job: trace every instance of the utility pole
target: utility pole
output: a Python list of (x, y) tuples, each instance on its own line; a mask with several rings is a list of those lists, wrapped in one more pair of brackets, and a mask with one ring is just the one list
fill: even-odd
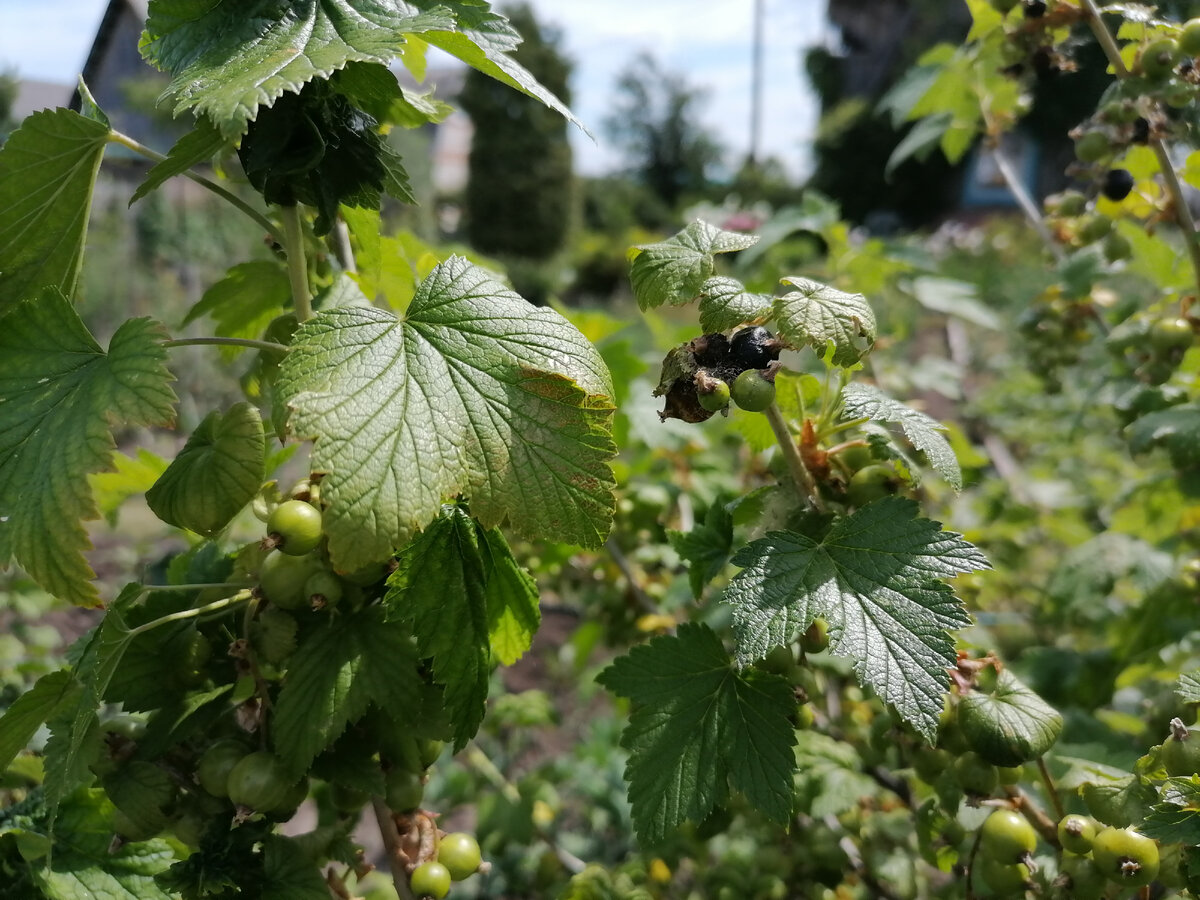
[(752, 166), (757, 164), (760, 149), (763, 76), (764, 10), (764, 0), (755, 0), (754, 7), (750, 117), (750, 143), (747, 162)]

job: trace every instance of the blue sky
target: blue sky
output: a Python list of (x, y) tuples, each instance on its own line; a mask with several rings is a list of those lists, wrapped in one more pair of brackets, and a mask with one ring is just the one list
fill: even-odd
[[(738, 161), (747, 151), (753, 0), (530, 0), (541, 19), (562, 29), (564, 48), (575, 62), (572, 107), (597, 138), (594, 144), (581, 134), (575, 136), (576, 161), (583, 172), (598, 173), (613, 167), (616, 157), (604, 138), (601, 127), (618, 73), (639, 50), (650, 50), (669, 70), (684, 73), (689, 83), (708, 90), (703, 119)], [(763, 150), (780, 158), (795, 176), (807, 168), (808, 145), (816, 125), (816, 106), (803, 76), (800, 59), (802, 48), (822, 42), (826, 36), (825, 0), (764, 0), (765, 16)], [(82, 66), (107, 0), (0, 0), (0, 68), (13, 67), (24, 77), (71, 84)]]

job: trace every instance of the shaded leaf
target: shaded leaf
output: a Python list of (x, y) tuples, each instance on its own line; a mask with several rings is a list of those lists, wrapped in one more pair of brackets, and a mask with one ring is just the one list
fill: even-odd
[(1008, 669), (1003, 669), (998, 675), (994, 690), (987, 692), (976, 690), (965, 695), (959, 703), (958, 721), (971, 748), (993, 765), (1014, 767), (1039, 758), (1053, 746), (1062, 731), (1063, 717)]
[(314, 758), (340, 736), (348, 723), (362, 716), (373, 700), (401, 722), (421, 709), (425, 688), (417, 668), (417, 657), (408, 629), (387, 620), (383, 608), (376, 605), (338, 618), (328, 628), (312, 632), (291, 657), (286, 678), (276, 703), (272, 734), (275, 751), (296, 775), (306, 770)]
[(84, 250), (84, 242), (94, 184), (110, 131), (105, 125), (63, 108), (32, 113), (0, 148), (0, 315), (7, 313), (13, 304), (38, 294), (46, 287), (56, 287), (66, 298), (74, 298)]
[(452, 725), (456, 749), (461, 748), (475, 734), (483, 718), (490, 671), (490, 644), (487, 587), (491, 566), (490, 554), (485, 556), (486, 541), (478, 525), (458, 507), (449, 507), (397, 556), (398, 569), (389, 577), (385, 602), (396, 618), (411, 624), (420, 657), (432, 660), (434, 682), (444, 686), (444, 703)]
[[(241, 263), (231, 267), (223, 278), (209, 286), (200, 299), (189, 311), (181, 324), (185, 326), (203, 316), (210, 316), (215, 322), (214, 332), (217, 336), (258, 339), (273, 319), (291, 306), (291, 289), (285, 268), (279, 262), (262, 260)], [(221, 347), (222, 354), (230, 359), (243, 352), (245, 348)]]
[(158, 188), (170, 178), (183, 174), (197, 165), (208, 162), (225, 148), (229, 142), (206, 116), (200, 116), (191, 130), (178, 139), (163, 160), (155, 164), (129, 200), (130, 207), (140, 199)]
[(163, 522), (210, 537), (221, 531), (240, 510), (255, 497), (265, 476), (264, 465), (265, 440), (263, 426), (258, 410), (246, 401), (235, 403), (225, 415), (215, 410), (200, 423), (178, 455), (146, 495), (148, 505)]
[(77, 701), (81, 686), (70, 671), (62, 670), (47, 674), (38, 680), (36, 684), (13, 702), (0, 718), (0, 771), (4, 771), (21, 750), (25, 748), (42, 724), (59, 714)]
[(694, 598), (699, 599), (706, 585), (722, 571), (732, 553), (733, 519), (725, 503), (718, 501), (709, 506), (702, 523), (696, 523), (690, 532), (667, 531), (672, 546), (680, 556), (689, 562), (689, 581)]
[(110, 468), (114, 446), (111, 429), (118, 424), (167, 425), (172, 421), (175, 396), (170, 389), (161, 329), (149, 319), (132, 319), (119, 326), (105, 354), (61, 293), (52, 289), (37, 298), (7, 305), (0, 314), (0, 456), (0, 567), (13, 558), (46, 590), (79, 606), (98, 603), (91, 570), (81, 552), (91, 546), (80, 521), (97, 517), (87, 475)]
[(751, 805), (779, 824), (786, 823), (792, 810), (795, 735), (789, 718), (796, 704), (788, 681), (753, 668), (738, 672), (715, 633), (706, 624), (682, 624), (675, 636), (663, 636), (635, 648), (603, 670), (596, 679), (609, 690), (632, 701), (632, 715), (620, 742), (631, 754), (625, 770), (638, 838), (650, 844), (660, 843), (684, 821), (701, 822), (727, 794), (727, 784), (742, 792)]

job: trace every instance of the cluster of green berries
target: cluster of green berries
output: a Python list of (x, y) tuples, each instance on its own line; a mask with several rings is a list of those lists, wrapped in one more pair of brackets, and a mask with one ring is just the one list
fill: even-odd
[[(1187, 351), (1194, 345), (1197, 333), (1194, 320), (1180, 315), (1173, 310), (1163, 313), (1145, 314), (1132, 317), (1113, 329), (1106, 338), (1105, 347), (1121, 365), (1129, 368), (1139, 381), (1154, 386), (1165, 384), (1175, 372)], [(1163, 407), (1171, 404), (1164, 402)]]
[[(777, 645), (762, 659), (755, 664), (757, 668), (785, 678), (792, 684), (797, 705), (792, 724), (798, 729), (808, 729), (814, 724), (815, 715), (810, 703), (817, 691), (817, 682), (811, 667), (797, 659), (796, 648), (790, 645)], [(822, 653), (828, 649), (830, 642), (828, 621), (818, 616), (801, 635), (798, 644), (803, 658), (809, 655)]]
[(1091, 295), (1071, 296), (1056, 284), (1038, 296), (1019, 316), (1016, 323), (1023, 351), (1028, 357), (1031, 369), (1041, 377), (1050, 391), (1055, 392), (1061, 389), (1060, 370), (1078, 362), (1082, 348), (1090, 342), (1095, 332), (1095, 321), (1098, 314)]
[(423, 899), (442, 900), (449, 892), (452, 882), (465, 880), (480, 870), (482, 863), (481, 849), (474, 836), (463, 832), (442, 834), (437, 843), (436, 858), (417, 864), (410, 874), (410, 888), (415, 896)]
[[(114, 807), (113, 830), (122, 841), (144, 841), (169, 830), (181, 843), (196, 848), (208, 827), (228, 828), (230, 822), (258, 814), (276, 822), (290, 819), (308, 794), (308, 779), (291, 777), (282, 761), (270, 751), (255, 748), (243, 737), (223, 736), (198, 749), (176, 748), (170, 771), (158, 762), (140, 758), (138, 746), (146, 731), (146, 721), (136, 716), (118, 715), (100, 725), (100, 749), (91, 767)], [(190, 781), (176, 776), (189, 758), (192, 775)]]

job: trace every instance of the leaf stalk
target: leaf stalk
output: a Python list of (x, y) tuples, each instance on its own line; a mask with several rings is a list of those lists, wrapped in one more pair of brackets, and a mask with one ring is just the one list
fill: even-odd
[(228, 337), (198, 337), (167, 340), (163, 342), (161, 346), (168, 347), (211, 345), (229, 346), (256, 349), (264, 351), (282, 353), (287, 351), (287, 346), (273, 342), (260, 340)]
[(813, 507), (820, 512), (824, 511), (824, 505), (817, 491), (815, 482), (803, 460), (797, 444), (777, 403), (773, 401), (765, 412), (774, 435), (784, 457), (790, 473), (798, 489), (802, 490)]
[[(266, 231), (276, 243), (280, 243), (274, 224), (261, 213), (235, 194), (204, 176), (189, 170), (181, 174), (223, 199), (245, 214)], [(108, 142), (121, 145), (156, 163), (163, 162), (168, 157), (117, 131), (110, 131)]]

